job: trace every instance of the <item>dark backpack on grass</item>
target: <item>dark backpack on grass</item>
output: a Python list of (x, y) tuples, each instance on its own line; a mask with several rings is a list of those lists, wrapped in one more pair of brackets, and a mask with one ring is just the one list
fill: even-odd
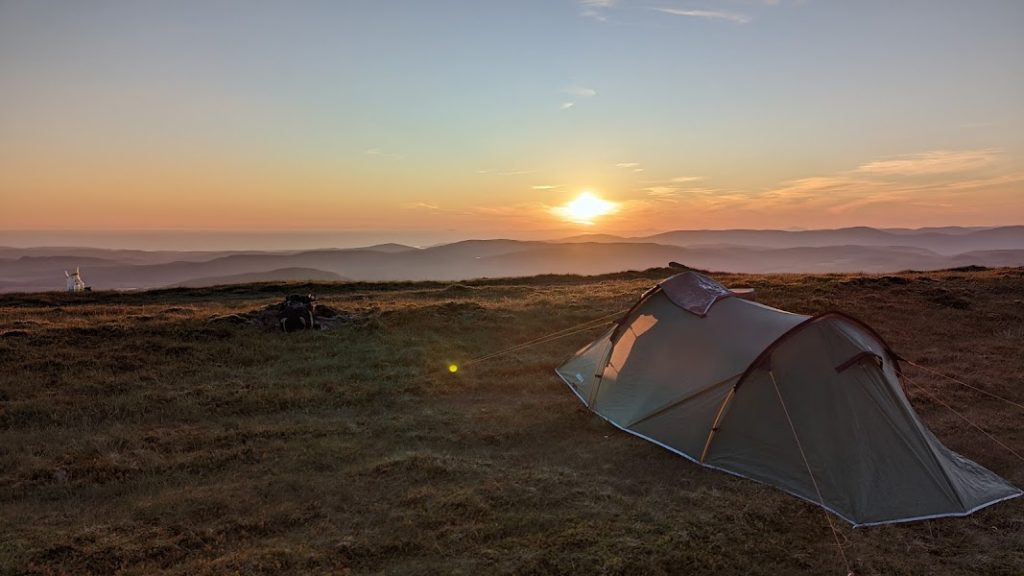
[(284, 332), (291, 332), (314, 329), (315, 325), (316, 299), (314, 295), (310, 294), (304, 296), (292, 294), (286, 297), (284, 301), (280, 306), (279, 323)]

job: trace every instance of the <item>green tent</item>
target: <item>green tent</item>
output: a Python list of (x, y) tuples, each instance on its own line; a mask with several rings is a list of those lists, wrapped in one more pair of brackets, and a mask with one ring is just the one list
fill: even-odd
[(556, 371), (588, 408), (622, 429), (705, 466), (769, 484), (816, 504), (857, 526), (965, 515), (1000, 501), (1020, 496), (1023, 492), (994, 473), (944, 447), (925, 426), (904, 395), (896, 356), (874, 330), (857, 320), (837, 312), (810, 317), (793, 314), (738, 297), (717, 282), (691, 271), (669, 278), (647, 292), (616, 326), (582, 349)]

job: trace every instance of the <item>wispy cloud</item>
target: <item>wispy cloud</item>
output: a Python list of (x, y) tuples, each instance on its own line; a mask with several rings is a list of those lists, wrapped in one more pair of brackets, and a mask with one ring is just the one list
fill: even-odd
[(699, 177), (687, 177), (684, 179), (674, 178), (666, 182), (649, 182), (650, 186), (636, 190), (648, 198), (661, 201), (678, 202), (684, 198), (701, 198), (706, 201), (709, 196), (723, 192), (724, 191), (714, 188), (681, 186), (687, 182), (703, 179)]
[(985, 149), (955, 151), (937, 150), (880, 159), (863, 163), (848, 170), (787, 180), (765, 189), (741, 190), (693, 186), (698, 177), (685, 176), (658, 182), (648, 182), (646, 187), (633, 191), (639, 195), (630, 201), (628, 214), (647, 223), (678, 227), (683, 225), (727, 227), (763, 225), (767, 217), (781, 226), (796, 225), (810, 221), (821, 227), (849, 225), (856, 222), (870, 222), (886, 225), (920, 225), (953, 219), (967, 220), (997, 213), (1024, 216), (1024, 212), (1016, 200), (1024, 180), (1024, 171), (1011, 170), (998, 151)]
[(388, 152), (378, 147), (373, 147), (365, 150), (364, 154), (369, 156), (384, 157), (394, 158), (398, 159), (402, 159), (404, 157), (402, 155)]
[(676, 201), (682, 189), (671, 186), (653, 186), (641, 190), (647, 195), (654, 198), (672, 201)]
[(900, 156), (893, 158), (871, 162), (860, 166), (856, 171), (860, 173), (883, 175), (916, 176), (956, 173), (978, 169), (992, 164), (998, 155), (997, 151), (989, 149), (961, 151), (939, 150)]
[[(994, 176), (978, 171), (998, 163), (999, 153), (993, 149), (955, 151), (937, 150), (869, 162), (851, 170), (825, 176), (815, 176), (787, 181), (768, 191), (749, 196), (745, 202), (747, 207), (773, 212), (800, 211), (830, 215), (861, 213), (867, 209), (890, 210), (911, 207), (922, 214), (930, 210), (940, 211), (956, 205), (967, 206), (973, 202), (996, 202), (1024, 180), (1024, 172), (1006, 173)], [(941, 175), (940, 179), (921, 177)]]
[(515, 169), (504, 169), (500, 170), (480, 169), (474, 173), (481, 175), (499, 176), (503, 177), (527, 175), (535, 173), (533, 170)]
[(580, 14), (584, 17), (603, 22), (609, 21), (605, 11), (617, 4), (617, 0), (577, 0), (581, 10)]
[(422, 210), (437, 213), (441, 212), (444, 210), (438, 205), (426, 202), (412, 202), (401, 205), (402, 209), (413, 210)]
[(740, 24), (748, 23), (752, 20), (750, 16), (742, 13), (713, 10), (695, 10), (663, 7), (650, 8), (655, 11), (675, 16), (714, 20), (722, 20)]
[[(1024, 219), (1024, 212), (1018, 200), (1024, 181), (1024, 173), (996, 150), (933, 150), (861, 162), (845, 170), (791, 179), (761, 189), (736, 189), (716, 186), (713, 179), (687, 175), (644, 182), (642, 187), (618, 195), (619, 211), (602, 223), (606, 231), (618, 226), (625, 230), (641, 225), (645, 228), (721, 227), (763, 227), (769, 220), (775, 227), (800, 226), (832, 227), (863, 223), (878, 225), (929, 225), (939, 222), (983, 222), (998, 213), (1007, 219)], [(405, 206), (423, 216), (453, 226), (505, 225), (538, 230), (564, 219), (543, 202), (445, 208), (424, 201)], [(526, 183), (542, 197), (545, 190), (566, 190), (565, 186), (546, 183), (535, 175), (534, 184)], [(623, 170), (633, 170), (639, 162), (626, 161), (609, 164)], [(500, 173), (521, 173), (525, 171), (513, 170)]]
[(578, 100), (583, 99), (591, 98), (597, 95), (597, 90), (592, 88), (576, 85), (571, 85), (561, 89), (560, 93), (568, 95), (574, 98), (573, 100), (563, 102), (560, 106), (560, 110), (567, 110), (576, 106)]
[(597, 96), (597, 90), (592, 88), (575, 85), (564, 87), (561, 91), (566, 94), (580, 98), (587, 98)]

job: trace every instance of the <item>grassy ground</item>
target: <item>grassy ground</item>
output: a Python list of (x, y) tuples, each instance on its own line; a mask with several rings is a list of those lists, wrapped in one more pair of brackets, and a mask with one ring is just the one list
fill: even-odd
[[(445, 366), (627, 307), (666, 270), (590, 278), (546, 277), (458, 285), (430, 284), (261, 285), (219, 289), (161, 291), (135, 294), (5, 295), (0, 303), (0, 574), (845, 574), (822, 510), (768, 487), (706, 469), (615, 429), (587, 412), (552, 372), (554, 367), (591, 337), (584, 333), (448, 374)], [(903, 355), (1018, 401), (1024, 401), (1024, 269), (873, 276), (716, 276), (730, 286), (755, 286), (762, 302), (802, 313), (839, 309), (868, 321)], [(962, 518), (856, 530), (837, 522), (846, 553), (858, 574), (1023, 574), (1024, 565), (1024, 498)], [(311, 288), (330, 306), (369, 314), (368, 322), (330, 332), (287, 335), (206, 323), (210, 315), (244, 311)], [(944, 443), (1022, 486), (1024, 464), (912, 388), (912, 402)], [(1017, 451), (1024, 451), (1024, 418), (1015, 408), (911, 369), (909, 373)]]

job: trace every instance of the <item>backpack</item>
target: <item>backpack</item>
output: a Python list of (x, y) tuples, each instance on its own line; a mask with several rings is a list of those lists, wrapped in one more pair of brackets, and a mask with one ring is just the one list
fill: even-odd
[(304, 296), (292, 294), (286, 297), (284, 301), (279, 307), (278, 323), (284, 332), (291, 332), (314, 329), (316, 325), (314, 320), (316, 308), (316, 297), (310, 293)]

